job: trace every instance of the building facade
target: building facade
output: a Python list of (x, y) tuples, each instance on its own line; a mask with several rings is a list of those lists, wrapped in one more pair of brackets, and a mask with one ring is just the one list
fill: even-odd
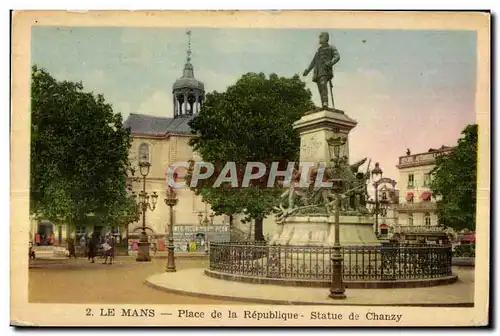
[(430, 149), (426, 152), (416, 154), (412, 154), (408, 150), (405, 156), (401, 156), (397, 165), (399, 172), (398, 187), (399, 185), (399, 202), (395, 208), (397, 215), (397, 225), (396, 233), (405, 236), (410, 236), (416, 240), (420, 241), (426, 239), (430, 236), (438, 236), (443, 232), (442, 228), (438, 227), (438, 220), (436, 212), (436, 198), (432, 193), (430, 186), (432, 178), (432, 171), (435, 166), (436, 157), (440, 155), (447, 155), (454, 147), (443, 146), (438, 149)]
[[(192, 136), (189, 122), (200, 110), (205, 100), (205, 88), (204, 83), (196, 78), (193, 64), (191, 62), (191, 46), (189, 40), (186, 61), (181, 77), (174, 82), (172, 87), (173, 109), (173, 117), (160, 117), (141, 114), (131, 114), (124, 123), (125, 127), (130, 128), (133, 142), (130, 151), (130, 161), (137, 171), (140, 160), (146, 160), (151, 164), (150, 171), (146, 178), (146, 191), (150, 194), (156, 191), (159, 196), (155, 210), (146, 212), (146, 228), (150, 239), (160, 251), (164, 249), (167, 236), (169, 221), (169, 208), (163, 201), (167, 187), (166, 174), (168, 167), (176, 162), (201, 159), (188, 143)], [(203, 202), (201, 196), (198, 196), (187, 187), (175, 190), (179, 201), (174, 208), (174, 243), (177, 251), (203, 251), (208, 242), (251, 239), (253, 225), (249, 223), (241, 224), (241, 216), (214, 216), (209, 204)], [(137, 222), (130, 224), (128, 230), (128, 242), (129, 250), (133, 255), (142, 227), (142, 219)], [(269, 235), (273, 229), (274, 223), (273, 218), (267, 218), (264, 222), (264, 234)], [(187, 171), (182, 168), (177, 168), (174, 175), (177, 181), (183, 181)], [(133, 190), (137, 195), (142, 189), (142, 181), (133, 183)]]
[[(143, 188), (143, 183), (148, 194), (155, 192), (159, 195), (154, 211), (146, 210), (146, 230), (153, 248), (160, 251), (165, 250), (169, 221), (169, 208), (164, 201), (167, 186), (166, 173), (169, 166), (175, 162), (201, 159), (188, 143), (192, 136), (189, 121), (198, 114), (205, 100), (205, 84), (195, 77), (195, 69), (191, 59), (191, 49), (190, 32), (188, 32), (189, 38), (185, 64), (179, 79), (173, 80), (172, 91), (173, 105), (164, 108), (173, 111), (172, 117), (153, 116), (144, 114), (130, 114), (123, 125), (131, 131), (132, 143), (129, 155), (130, 161), (135, 171), (134, 176), (130, 176), (133, 192), (137, 195)], [(241, 215), (227, 216), (214, 216), (209, 205), (187, 187), (175, 190), (179, 201), (174, 208), (174, 236), (175, 246), (178, 251), (194, 250), (200, 252), (209, 241), (245, 240), (253, 239), (253, 223), (241, 223)], [(95, 232), (104, 235), (108, 233), (114, 234), (122, 246), (127, 246), (130, 253), (134, 254), (142, 227), (142, 215), (139, 221), (129, 224), (126, 229), (108, 226), (104, 223), (98, 223), (94, 225), (70, 227), (65, 223), (53, 223), (49, 221), (31, 219), (30, 239), (36, 246), (66, 246), (68, 238), (74, 238), (79, 245), (81, 238)], [(264, 219), (264, 235), (269, 238), (275, 227), (274, 216)], [(139, 163), (142, 159), (150, 163), (150, 168), (144, 183), (139, 173)], [(178, 181), (183, 181), (186, 171), (179, 168), (176, 172)]]
[(396, 230), (398, 223), (398, 215), (397, 208), (399, 201), (399, 191), (394, 187), (388, 184), (384, 184), (379, 188), (378, 193), (379, 193), (378, 198), (381, 201), (385, 203), (384, 208), (378, 220), (379, 228), (379, 232), (383, 233), (382, 229), (387, 228), (388, 237), (392, 235)]

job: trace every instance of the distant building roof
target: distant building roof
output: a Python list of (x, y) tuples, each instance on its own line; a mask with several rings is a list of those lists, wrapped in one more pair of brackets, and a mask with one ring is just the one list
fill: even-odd
[(423, 166), (433, 165), (437, 156), (448, 153), (456, 147), (446, 146), (442, 146), (437, 149), (430, 148), (427, 152), (423, 152), (414, 154), (407, 155), (399, 157), (399, 162), (396, 166), (398, 169), (414, 167)]
[(132, 134), (140, 134), (156, 136), (165, 135), (169, 133), (180, 134), (191, 134), (191, 130), (188, 123), (192, 118), (194, 116), (186, 116), (175, 118), (160, 117), (141, 114), (130, 114), (124, 124), (125, 128), (130, 128)]
[(441, 147), (437, 149), (431, 148), (427, 151), (430, 152), (434, 152), (443, 151), (453, 148), (453, 147), (442, 145)]

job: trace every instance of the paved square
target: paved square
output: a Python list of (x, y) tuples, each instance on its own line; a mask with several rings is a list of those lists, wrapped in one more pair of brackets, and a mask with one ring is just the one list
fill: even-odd
[[(42, 303), (73, 303), (162, 304), (240, 304), (238, 303), (206, 298), (202, 298), (176, 294), (159, 291), (148, 286), (144, 282), (147, 277), (164, 271), (166, 264), (166, 258), (153, 258), (152, 262), (142, 263), (135, 262), (135, 257), (117, 257), (115, 265), (103, 265), (101, 259), (96, 259), (96, 264), (90, 264), (87, 259), (43, 260), (39, 259), (30, 262), (29, 279), (29, 292), (28, 296), (29, 302)], [(177, 258), (176, 262), (178, 270), (192, 268), (203, 269), (208, 266), (208, 261), (204, 259)]]
[[(236, 304), (263, 303), (263, 299), (272, 299), (277, 303), (332, 304), (332, 300), (327, 298), (328, 288), (301, 288), (266, 285), (256, 285), (213, 279), (204, 275), (204, 271), (208, 266), (208, 260), (201, 258), (180, 258), (176, 260), (178, 272), (165, 274), (166, 258), (154, 258), (150, 263), (137, 263), (134, 257), (118, 257), (113, 265), (103, 265), (102, 260), (97, 259), (95, 264), (90, 264), (87, 259), (40, 260), (30, 261), (29, 280), (29, 301), (39, 303), (102, 303), (177, 304)], [(422, 288), (394, 289), (347, 289), (348, 300), (337, 302), (341, 304), (396, 304), (404, 301), (411, 304), (419, 303), (433, 305), (445, 304), (450, 305), (473, 303), (474, 268), (454, 267), (454, 271), (459, 277), (458, 282), (451, 285)], [(145, 283), (146, 278), (163, 287), (168, 287), (168, 291), (155, 289)], [(233, 296), (230, 301), (223, 296)]]

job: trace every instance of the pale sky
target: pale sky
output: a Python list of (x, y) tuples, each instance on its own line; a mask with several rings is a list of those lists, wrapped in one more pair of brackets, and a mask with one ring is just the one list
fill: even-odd
[[(415, 153), (446, 145), (454, 145), (462, 130), (467, 124), (475, 122), (476, 54), (476, 33), (471, 31), (377, 30), (353, 30), (329, 29), (330, 41), (339, 51), (341, 59), (335, 67), (334, 90), (336, 108), (343, 110), (359, 123), (350, 135), (350, 150), (351, 162), (366, 156), (380, 162), (385, 176), (397, 179), (397, 170), (395, 166), (408, 147)], [(171, 28), (71, 27), (34, 27), (32, 33), (32, 63), (46, 69), (58, 80), (82, 81), (86, 90), (102, 94), (125, 119), (131, 112), (160, 116), (172, 116), (172, 83), (181, 76), (186, 57), (187, 40), (186, 29)], [(195, 68), (195, 76), (205, 84), (206, 91), (223, 91), (243, 74), (249, 72), (276, 73), (281, 76), (300, 75), (309, 64), (317, 46), (318, 34), (324, 29), (236, 29), (192, 28), (192, 62)], [(305, 80), (312, 92), (315, 104), (320, 105), (316, 85), (311, 82), (311, 73)]]

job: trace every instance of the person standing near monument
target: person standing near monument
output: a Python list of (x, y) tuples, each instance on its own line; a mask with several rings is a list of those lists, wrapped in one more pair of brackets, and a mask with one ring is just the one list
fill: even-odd
[(335, 108), (332, 89), (333, 67), (340, 59), (339, 51), (334, 46), (329, 44), (329, 34), (326, 32), (322, 32), (319, 36), (319, 41), (320, 45), (309, 66), (304, 72), (302, 76), (307, 76), (314, 68), (312, 81), (317, 83), (318, 89), (321, 98), (322, 108), (328, 108), (328, 90), (327, 85), (330, 85), (330, 92), (332, 100), (332, 108)]

